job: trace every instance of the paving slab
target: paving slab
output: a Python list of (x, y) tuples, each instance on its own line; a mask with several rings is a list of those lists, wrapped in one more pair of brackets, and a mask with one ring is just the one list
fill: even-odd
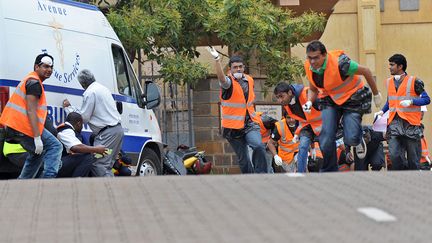
[(172, 176), (115, 178), (91, 178), (40, 180), (16, 180), (0, 181), (0, 242), (247, 242), (432, 242), (432, 189), (432, 172), (406, 172), (367, 172), (312, 174), (297, 176), (285, 174), (263, 175), (220, 175), (176, 177)]

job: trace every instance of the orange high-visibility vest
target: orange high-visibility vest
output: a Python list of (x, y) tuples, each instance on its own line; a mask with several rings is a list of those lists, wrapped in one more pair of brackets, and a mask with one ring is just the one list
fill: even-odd
[(249, 93), (247, 102), (245, 99), (243, 91), (240, 85), (231, 74), (228, 74), (232, 82), (232, 88), (233, 88), (231, 97), (227, 100), (222, 100), (222, 89), (220, 95), (222, 111), (222, 127), (227, 128), (236, 129), (240, 129), (244, 128), (245, 122), (246, 112), (249, 112), (249, 115), (254, 122), (258, 122), (255, 114), (254, 101), (255, 97), (254, 90), (254, 80), (248, 75), (244, 74), (244, 75), (248, 81)]
[(345, 150), (340, 147), (342, 146), (338, 146), (336, 149), (337, 156), (337, 160), (338, 162), (340, 158), (342, 153), (342, 152)]
[[(296, 130), (295, 134), (299, 135), (301, 130), (304, 126), (311, 125), (312, 128), (314, 133), (318, 136), (320, 134), (322, 127), (322, 123), (321, 112), (312, 107), (310, 113), (304, 112), (306, 119), (303, 118), (297, 115), (292, 112), (288, 105), (284, 106), (284, 107), (287, 112), (288, 112), (289, 116), (298, 121), (299, 121), (299, 125)], [(308, 101), (307, 97), (307, 93), (309, 89), (309, 87), (304, 87), (299, 97), (299, 101), (301, 106), (302, 106)]]
[(260, 131), (262, 138), (262, 143), (267, 144), (270, 138), (271, 132), (271, 130), (267, 129), (264, 125), (261, 117), (262, 113), (260, 115), (257, 111), (256, 113), (257, 117), (256, 121), (260, 127)]
[(422, 112), (421, 111), (421, 106), (411, 105), (408, 107), (404, 107), (399, 104), (403, 100), (418, 98), (420, 96), (415, 93), (415, 83), (416, 77), (406, 75), (404, 79), (400, 85), (397, 91), (394, 83), (394, 79), (392, 78), (387, 79), (388, 100), (389, 106), (389, 111), (388, 126), (392, 121), (397, 113), (399, 117), (400, 117), (408, 122), (412, 125), (420, 126)]
[(319, 144), (320, 143), (316, 142), (314, 144), (316, 154), (316, 158), (323, 158), (323, 156), (319, 146)]
[(421, 156), (420, 163), (424, 163), (429, 161), (426, 160), (426, 158), (428, 155), (429, 157), (428, 146), (425, 138), (423, 137), (421, 140)]
[(333, 101), (338, 105), (342, 105), (344, 103), (358, 90), (364, 87), (362, 80), (359, 75), (348, 76), (345, 80), (342, 80), (339, 70), (339, 62), (338, 60), (340, 55), (344, 54), (344, 51), (340, 50), (336, 50), (334, 51), (329, 51), (327, 54), (327, 65), (324, 74), (323, 88), (318, 87), (313, 79), (313, 73), (310, 69), (310, 65), (309, 60), (306, 60), (305, 65), (304, 65), (307, 77), (310, 82), (310, 84), (317, 88), (319, 92), (319, 98), (322, 98), (326, 96), (330, 96)]
[(275, 124), (278, 131), (281, 137), (278, 141), (279, 146), (278, 149), (278, 154), (282, 159), (285, 163), (290, 164), (293, 160), (295, 152), (298, 152), (298, 147), (299, 143), (294, 143), (292, 142), (293, 136), (290, 131), (285, 119), (282, 119), (282, 120), (276, 123)]
[(42, 93), (38, 103), (37, 113), (38, 123), (38, 128), (41, 135), (42, 133), (47, 113), (47, 108), (46, 99), (44, 91), (44, 88), (40, 79), (36, 72), (30, 72), (18, 85), (15, 91), (10, 98), (3, 111), (0, 118), (0, 124), (7, 126), (28, 136), (33, 137), (35, 136), (31, 126), (29, 118), (27, 114), (26, 89), (26, 84), (29, 79), (33, 79), (38, 80), (41, 85), (42, 89)]

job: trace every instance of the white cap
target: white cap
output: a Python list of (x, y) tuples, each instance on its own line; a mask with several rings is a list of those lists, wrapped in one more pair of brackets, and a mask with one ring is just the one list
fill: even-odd
[(422, 107), (421, 105), (421, 110), (422, 112), (426, 112), (427, 110), (427, 108), (424, 104)]
[(40, 63), (42, 64), (43, 63), (48, 65), (51, 66), (53, 65), (53, 61), (49, 56), (45, 56), (41, 59)]

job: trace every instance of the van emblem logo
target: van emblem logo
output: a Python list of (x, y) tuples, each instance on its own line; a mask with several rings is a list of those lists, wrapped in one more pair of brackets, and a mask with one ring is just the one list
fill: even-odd
[(64, 54), (62, 34), (60, 30), (64, 27), (61, 23), (57, 22), (55, 18), (53, 16), (53, 21), (49, 22), (49, 26), (53, 28), (53, 36), (56, 43), (56, 47), (58, 52), (58, 54), (60, 61), (60, 67), (62, 71), (58, 70), (54, 64), (54, 68), (53, 73), (55, 78), (61, 82), (66, 83), (70, 83), (77, 75), (79, 70), (80, 60), (80, 56), (77, 52), (75, 55), (75, 61), (70, 70), (68, 66), (68, 71), (66, 71), (64, 61)]

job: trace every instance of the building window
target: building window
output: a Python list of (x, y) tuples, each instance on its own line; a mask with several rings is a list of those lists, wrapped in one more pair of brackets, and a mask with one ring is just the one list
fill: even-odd
[(383, 12), (384, 12), (384, 0), (380, 0), (380, 11)]
[(400, 11), (418, 11), (419, 9), (419, 0), (400, 0)]

